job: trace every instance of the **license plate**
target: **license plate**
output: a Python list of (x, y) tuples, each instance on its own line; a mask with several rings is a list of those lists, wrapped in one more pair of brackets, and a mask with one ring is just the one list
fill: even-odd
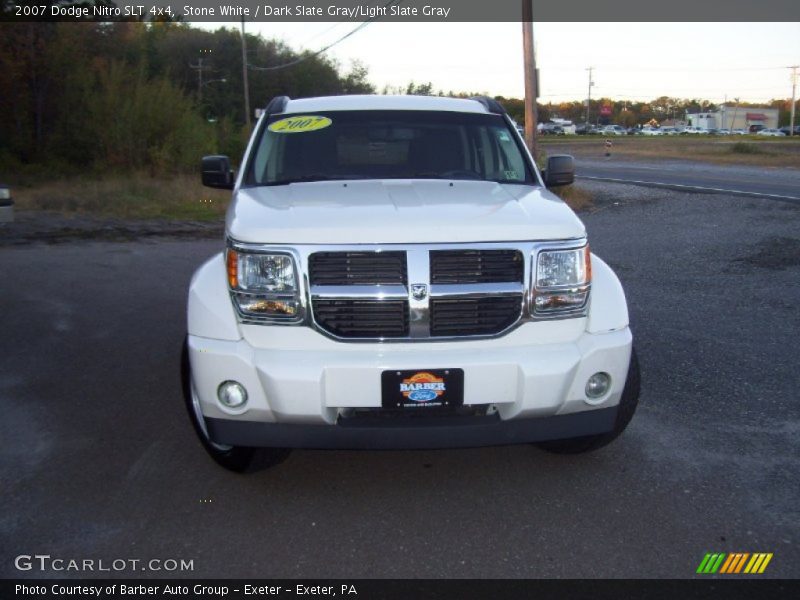
[(399, 370), (383, 371), (382, 376), (382, 407), (386, 409), (392, 409), (436, 407), (457, 407), (463, 405), (464, 389), (464, 373), (462, 369), (421, 369), (419, 370)]

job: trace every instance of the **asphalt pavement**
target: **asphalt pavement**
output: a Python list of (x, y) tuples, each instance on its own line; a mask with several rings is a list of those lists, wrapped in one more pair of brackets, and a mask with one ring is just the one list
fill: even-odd
[(800, 203), (800, 168), (745, 166), (712, 166), (697, 162), (670, 160), (631, 160), (623, 156), (616, 156), (612, 150), (610, 157), (596, 158), (576, 157), (576, 174), (579, 179), (602, 180), (613, 182), (623, 182), (683, 191), (717, 193), (722, 192), (743, 197), (758, 197)]
[(221, 239), (168, 239), (155, 236), (134, 241), (65, 240), (0, 247), (0, 490), (0, 577), (87, 576), (93, 573), (17, 571), (13, 559), (20, 554), (46, 554), (63, 559), (192, 559), (194, 570), (182, 573), (124, 571), (110, 575), (307, 578), (400, 577), (691, 577), (706, 552), (774, 552), (765, 577), (800, 577), (800, 406), (797, 401), (800, 280), (800, 206), (787, 202), (593, 183), (598, 203), (583, 216), (594, 251), (612, 265), (625, 285), (642, 371), (642, 403), (627, 432), (611, 446), (586, 456), (555, 456), (530, 446), (435, 451), (375, 452), (297, 451), (277, 467), (246, 476), (225, 472), (205, 455), (184, 413), (178, 376), (180, 348), (185, 328), (185, 294), (193, 269), (221, 248)]

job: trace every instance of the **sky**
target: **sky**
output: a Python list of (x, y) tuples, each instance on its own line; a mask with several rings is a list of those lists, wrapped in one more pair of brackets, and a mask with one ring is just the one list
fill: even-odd
[[(534, 23), (534, 37), (540, 76), (540, 99), (542, 103), (586, 99), (589, 80), (588, 67), (594, 67), (592, 97), (647, 100), (662, 96), (707, 99), (716, 102), (739, 100), (757, 102), (792, 96), (790, 65), (800, 65), (800, 23)], [(485, 92), (492, 96), (524, 97), (521, 23), (372, 23), (324, 53), (347, 67), (355, 58), (369, 68), (369, 79), (380, 90), (385, 86), (404, 86), (411, 82), (432, 82), (435, 90)], [(316, 51), (353, 30), (358, 23), (246, 23), (247, 32), (281, 40), (294, 49)], [(212, 29), (233, 24), (198, 23), (194, 25)]]

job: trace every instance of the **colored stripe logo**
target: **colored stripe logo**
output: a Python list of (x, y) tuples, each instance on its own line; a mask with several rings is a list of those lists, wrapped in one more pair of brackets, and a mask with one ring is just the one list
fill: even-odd
[(764, 573), (773, 556), (773, 553), (706, 553), (696, 571), (697, 574), (758, 574)]

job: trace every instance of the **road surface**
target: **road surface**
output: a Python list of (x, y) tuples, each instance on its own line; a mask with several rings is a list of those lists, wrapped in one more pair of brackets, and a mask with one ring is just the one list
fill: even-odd
[(609, 159), (576, 158), (576, 174), (579, 178), (642, 184), (685, 191), (724, 192), (737, 196), (770, 198), (800, 203), (800, 163), (797, 169), (788, 168), (710, 165), (703, 163), (676, 161), (633, 161), (623, 157), (615, 157), (613, 153)]
[[(613, 265), (626, 289), (643, 378), (641, 406), (628, 431), (614, 444), (593, 454), (558, 457), (528, 446), (442, 451), (376, 452), (298, 451), (274, 469), (243, 477), (222, 470), (204, 454), (183, 411), (178, 374), (180, 349), (185, 329), (185, 293), (193, 269), (221, 247), (221, 239), (106, 241), (85, 239), (59, 244), (31, 243), (0, 247), (0, 479), (4, 506), (0, 514), (0, 577), (85, 576), (93, 573), (16, 571), (13, 558), (21, 554), (44, 554), (67, 559), (180, 559), (193, 561), (193, 571), (176, 575), (207, 577), (343, 578), (426, 577), (692, 577), (706, 552), (774, 552), (766, 577), (800, 577), (800, 411), (797, 368), (800, 288), (800, 207), (782, 202), (594, 183), (608, 198), (583, 215), (594, 251)], [(176, 573), (122, 571), (118, 576), (156, 576)]]

